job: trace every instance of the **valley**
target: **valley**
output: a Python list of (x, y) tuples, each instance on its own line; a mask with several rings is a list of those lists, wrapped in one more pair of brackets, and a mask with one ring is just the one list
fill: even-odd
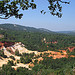
[[(71, 74), (74, 75), (75, 73), (75, 36), (65, 34), (61, 34), (57, 33), (44, 29), (38, 29), (30, 27), (23, 27), (19, 25), (9, 24), (4, 24), (0, 25), (0, 36), (1, 34), (0, 43), (0, 67), (1, 67), (0, 72), (2, 74), (3, 72), (1, 72), (2, 71), (4, 71), (6, 68), (6, 73), (10, 70), (9, 74), (11, 75), (12, 69), (13, 71), (13, 73), (18, 74), (18, 70), (20, 73), (21, 69), (22, 71), (24, 70), (23, 74), (27, 72), (28, 75), (48, 75), (48, 74), (51, 75), (64, 75), (64, 70), (68, 75), (72, 75), (69, 73), (73, 73)], [(46, 72), (46, 74), (43, 74), (44, 72), (45, 70)], [(37, 74), (41, 72), (42, 74)], [(20, 74), (22, 74), (21, 72)], [(31, 74), (28, 74), (29, 73)]]

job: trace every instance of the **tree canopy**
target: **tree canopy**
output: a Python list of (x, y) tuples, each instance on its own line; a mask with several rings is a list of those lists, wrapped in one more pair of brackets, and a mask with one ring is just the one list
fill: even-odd
[[(36, 9), (37, 5), (36, 6), (35, 0), (0, 0), (0, 19), (7, 19), (13, 16), (15, 16), (15, 18), (17, 18), (21, 19), (23, 15), (24, 14), (19, 12), (22, 10), (28, 10), (29, 8)], [(49, 3), (48, 9), (49, 9), (50, 14), (58, 16), (60, 19), (62, 16), (62, 12), (61, 14), (62, 10), (62, 5), (60, 4), (66, 3), (64, 4), (68, 4), (70, 3), (62, 0), (47, 0)], [(41, 10), (41, 13), (45, 14), (46, 12), (47, 11)]]

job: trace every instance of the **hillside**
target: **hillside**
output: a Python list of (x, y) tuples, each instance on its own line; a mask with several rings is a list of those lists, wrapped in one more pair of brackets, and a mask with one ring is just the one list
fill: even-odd
[[(75, 55), (72, 54), (73, 51), (75, 54), (74, 50), (75, 52), (75, 47), (68, 47), (68, 49), (64, 50), (57, 50), (60, 52), (54, 51), (49, 51), (51, 50), (40, 52), (36, 51), (32, 51), (25, 48), (25, 45), (20, 42), (14, 42), (16, 43), (12, 44), (13, 42), (10, 43), (10, 44), (7, 42), (3, 42), (5, 43), (0, 43), (1, 44), (0, 49), (0, 66), (1, 68), (3, 64), (7, 64), (9, 61), (9, 60), (14, 62), (14, 65), (16, 62), (16, 65), (12, 66), (15, 70), (16, 69), (21, 66), (21, 67), (25, 67), (29, 69), (30, 70), (32, 69), (28, 67), (30, 66), (34, 67), (35, 63), (35, 61), (36, 59), (38, 64), (39, 62), (44, 60), (45, 57), (50, 57), (48, 58), (52, 57), (53, 59), (57, 59), (58, 57), (58, 59), (62, 58), (75, 57)], [(6, 48), (4, 44), (7, 43), (8, 46)], [(66, 51), (70, 50), (69, 51), (69, 52)], [(28, 57), (29, 55), (29, 59)], [(33, 61), (33, 65), (32, 63)]]
[(38, 28), (39, 29), (32, 27), (28, 27), (20, 25), (14, 24), (0, 24), (0, 30), (14, 30), (21, 31), (34, 32), (44, 32), (48, 33), (46, 32), (51, 33), (51, 32), (54, 33), (51, 31), (46, 29)]
[(69, 35), (75, 35), (75, 31), (57, 31), (57, 33), (61, 33)]
[(1, 31), (0, 29), (0, 34), (4, 36), (4, 38), (0, 39), (1, 42), (6, 41), (11, 42), (9, 41), (14, 42), (23, 42), (21, 43), (25, 44), (26, 48), (30, 50), (41, 51), (39, 52), (44, 51), (50, 50), (57, 51), (57, 49), (65, 49), (67, 47), (71, 46), (75, 46), (75, 36), (72, 36), (64, 34), (60, 34), (49, 31), (51, 32), (48, 31), (50, 30), (44, 29), (38, 29), (29, 27), (25, 27), (26, 29), (27, 30), (23, 30), (24, 28), (24, 26), (17, 25), (11, 24), (2, 24), (0, 25)]
[(58, 33), (62, 34), (73, 35), (75, 35), (75, 31), (56, 31), (54, 32), (47, 29), (41, 28), (37, 28), (24, 26), (15, 24), (11, 24), (7, 23), (9, 24), (0, 24), (0, 30), (12, 30), (21, 31), (34, 32), (42, 32), (40, 33), (44, 32), (42, 33), (47, 33), (60, 34)]
[[(46, 29), (40, 28), (42, 29), (38, 29), (29, 27), (25, 27), (26, 28), (24, 31), (23, 27), (24, 28), (23, 26), (10, 24), (9, 25), (3, 24), (5, 25), (0, 25), (0, 36), (1, 34), (0, 43), (0, 74), (3, 75), (75, 75), (75, 36), (73, 36), (65, 34), (60, 34), (52, 32)], [(28, 28), (28, 30), (26, 29)], [(6, 65), (3, 65), (4, 64)]]

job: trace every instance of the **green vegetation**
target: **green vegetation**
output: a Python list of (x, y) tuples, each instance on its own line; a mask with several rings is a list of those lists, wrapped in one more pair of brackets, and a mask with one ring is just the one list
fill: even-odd
[[(12, 66), (16, 65), (12, 62), (14, 61), (8, 61), (8, 64), (7, 65), (3, 65), (1, 69), (0, 67), (0, 75), (75, 75), (75, 57), (71, 57), (58, 59), (52, 59), (52, 57), (46, 57), (50, 54), (48, 53), (44, 53), (44, 55), (42, 54), (38, 56), (34, 57), (35, 56), (34, 53), (30, 54), (25, 53), (21, 54), (20, 55), (19, 51), (16, 50), (15, 55), (22, 57), (19, 59), (21, 60), (17, 60), (17, 63), (22, 63), (27, 64), (31, 62), (34, 63), (35, 66), (31, 69), (33, 70), (29, 70), (25, 68), (20, 67), (16, 69), (18, 70), (14, 70), (11, 66)], [(73, 52), (70, 52), (68, 49), (68, 47), (72, 47), (73, 45), (75, 48), (75, 36), (65, 35), (67, 34), (61, 34), (50, 32), (41, 32), (35, 31), (37, 32), (31, 31), (29, 31), (19, 30), (19, 27), (17, 31), (16, 29), (13, 30), (12, 28), (11, 30), (9, 29), (0, 30), (0, 34), (4, 35), (4, 38), (0, 39), (0, 41), (5, 41), (18, 42), (22, 42), (25, 46), (27, 49), (35, 51), (48, 51), (46, 50), (58, 51), (60, 49), (68, 50), (67, 51), (68, 55), (75, 55), (75, 50), (74, 48)], [(35, 58), (40, 58), (38, 57), (43, 57), (43, 60), (38, 63), (37, 64), (38, 60)], [(3, 57), (4, 57), (4, 55), (3, 50), (0, 50), (0, 56)], [(32, 62), (32, 59), (36, 59), (35, 62)], [(15, 60), (13, 57), (14, 56), (11, 56), (9, 57)], [(52, 43), (56, 41), (58, 43)], [(61, 53), (63, 54), (62, 50)]]
[(39, 75), (43, 75), (44, 72), (45, 70), (45, 74), (44, 75), (48, 75), (48, 74), (51, 75), (74, 75), (75, 73), (73, 70), (75, 66), (74, 67), (75, 62), (75, 58), (65, 58), (57, 59), (53, 59), (50, 57), (45, 57), (43, 61), (39, 61), (41, 62), (39, 64), (35, 63), (37, 64), (33, 67), (33, 69), (36, 73), (40, 72), (41, 74)]
[(10, 61), (9, 59), (7, 65), (10, 66), (14, 66), (15, 64), (14, 65), (13, 60)]
[[(49, 33), (37, 32), (31, 32), (23, 31), (19, 31), (13, 30), (15, 31), (11, 30), (0, 30), (0, 34), (3, 34), (4, 36), (4, 38), (0, 39), (0, 41), (6, 41), (17, 42), (21, 42), (26, 45), (25, 46), (25, 47), (30, 50), (41, 51), (45, 51), (50, 50), (57, 51), (59, 49), (65, 49), (67, 47), (71, 46), (75, 46), (75, 36), (66, 35), (62, 34)], [(48, 42), (57, 41), (58, 43), (57, 44), (49, 43), (47, 44), (46, 42), (45, 44), (44, 39), (45, 37), (47, 43)]]
[(4, 58), (8, 58), (6, 57), (8, 56), (4, 55), (4, 51), (2, 50), (0, 50), (0, 56)]
[(71, 52), (70, 53), (69, 55), (75, 55), (75, 49)]
[(74, 69), (75, 65), (75, 58), (70, 58), (66, 59), (68, 58), (55, 59), (55, 60), (51, 58), (47, 58), (45, 59), (38, 64), (35, 65), (32, 69), (33, 70), (29, 70), (25, 68), (20, 67), (16, 70), (15, 71), (12, 67), (11, 69), (11, 65), (14, 65), (12, 61), (11, 63), (10, 60), (7, 65), (3, 65), (1, 70), (1, 67), (0, 70), (0, 75), (74, 75), (75, 73)]
[(21, 55), (17, 49), (15, 52), (15, 55), (20, 56), (21, 56)]
[(15, 60), (14, 56), (10, 56), (11, 59)]
[(34, 55), (34, 53), (31, 54), (23, 53), (20, 59), (20, 62), (26, 64), (32, 62), (32, 59)]
[[(12, 1), (8, 0), (0, 0), (0, 11), (1, 9), (0, 15), (0, 19), (7, 19), (13, 16), (15, 16), (15, 18), (17, 18), (21, 19), (23, 15), (23, 14), (19, 12), (23, 10), (24, 12), (24, 10), (28, 10), (29, 8), (34, 9), (36, 9), (36, 5), (37, 6), (35, 2), (35, 0), (16, 0)], [(62, 16), (61, 11), (62, 13), (62, 5), (60, 5), (64, 3), (65, 4), (69, 4), (69, 2), (61, 0), (47, 0), (49, 3), (48, 7), (49, 11), (53, 16), (56, 15), (56, 16), (61, 17)], [(45, 14), (46, 12), (43, 10), (40, 12)]]

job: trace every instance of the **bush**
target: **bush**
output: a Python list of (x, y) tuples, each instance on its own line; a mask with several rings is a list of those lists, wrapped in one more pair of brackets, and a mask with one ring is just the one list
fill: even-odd
[(11, 59), (15, 60), (14, 56), (10, 56)]

